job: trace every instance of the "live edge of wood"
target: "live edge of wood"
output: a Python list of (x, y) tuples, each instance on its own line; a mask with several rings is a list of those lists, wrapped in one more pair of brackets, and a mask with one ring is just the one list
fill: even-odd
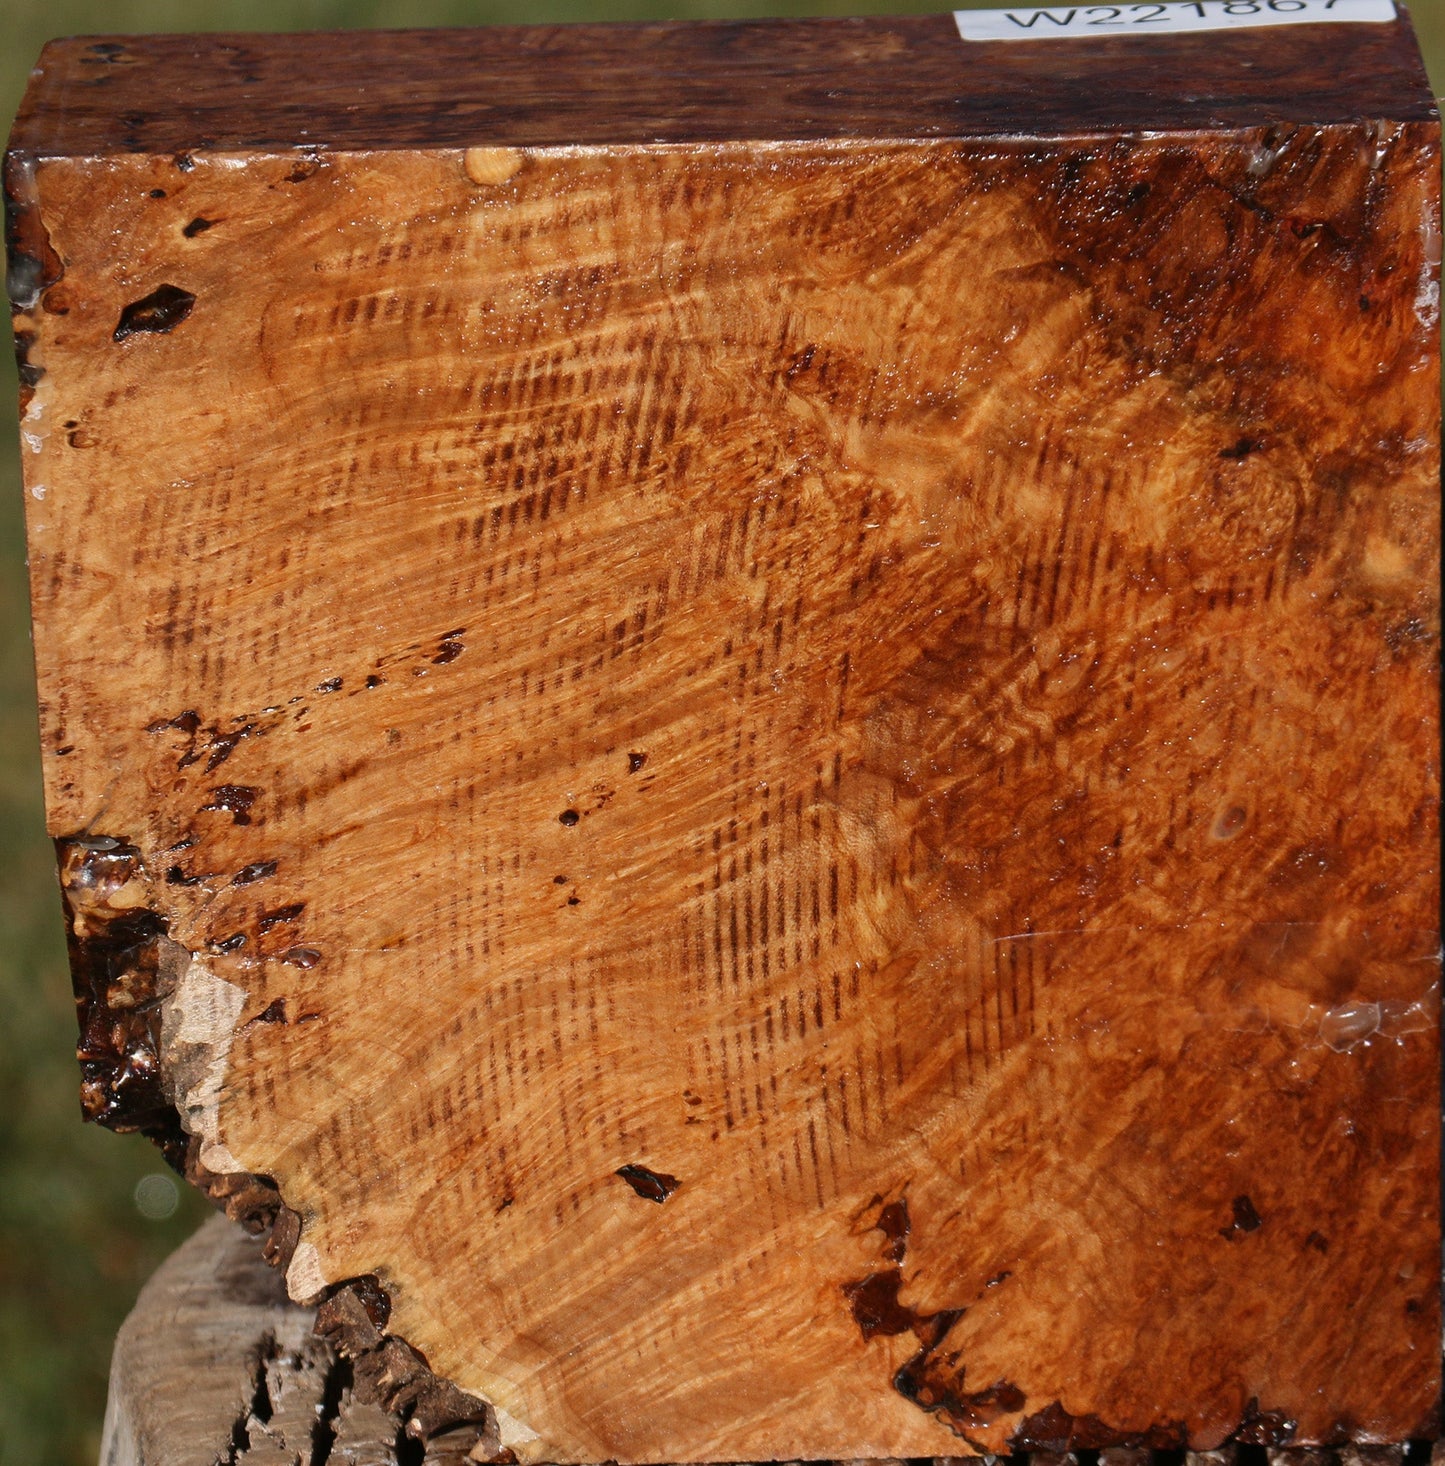
[(256, 1229), (372, 1393), (409, 1424), (486, 1457), (637, 1462), (931, 1456), (978, 1450), (1390, 1440), (1434, 1434), (1439, 1390), (1437, 707), (1439, 127), (1407, 25), (1294, 27), (1187, 38), (970, 47), (934, 18), (292, 37), (88, 39), (48, 47), (12, 136), (5, 172), (48, 819), (57, 841), (80, 1011), (86, 1113), (152, 1135), (191, 1178)]
[[(291, 1301), (254, 1241), (216, 1216), (166, 1261), (146, 1285), (116, 1340), (100, 1466), (186, 1466), (223, 1460), (234, 1466), (296, 1466), (297, 1460), (333, 1466), (469, 1466), (467, 1441), (434, 1435), (423, 1448), (384, 1412), (359, 1399), (350, 1368), (312, 1328), (316, 1313)], [(1311, 1447), (1270, 1449), (1268, 1466), (1404, 1466), (1405, 1446), (1345, 1445), (1337, 1451)], [(1167, 1453), (1116, 1449), (1106, 1459), (1106, 1466), (1172, 1466)], [(1181, 1466), (1239, 1466), (1241, 1451), (1231, 1444), (1217, 1451), (1189, 1453)], [(1040, 1453), (1023, 1459), (1035, 1466), (1079, 1466), (1076, 1456)], [(876, 1466), (954, 1466), (954, 1457), (918, 1462), (879, 1462)], [(1432, 1466), (1445, 1462), (1445, 1443), (1437, 1442), (1429, 1458)]]

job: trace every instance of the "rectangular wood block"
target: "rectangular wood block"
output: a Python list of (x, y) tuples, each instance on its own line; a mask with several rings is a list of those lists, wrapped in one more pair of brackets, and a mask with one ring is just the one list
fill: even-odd
[(1437, 723), (1439, 126), (1406, 20), (1104, 40), (971, 44), (939, 15), (891, 20), (56, 42), (44, 53), (5, 164), (48, 819), (58, 842), (79, 1001), (87, 1113), (152, 1135), (211, 1193), (265, 1226), (296, 1298), (335, 1293), (323, 1317), (421, 1433), (469, 1421), (488, 1452), (567, 1463), (950, 1455), (1028, 1447), (1271, 1445), (1434, 1434), (1439, 1389)]

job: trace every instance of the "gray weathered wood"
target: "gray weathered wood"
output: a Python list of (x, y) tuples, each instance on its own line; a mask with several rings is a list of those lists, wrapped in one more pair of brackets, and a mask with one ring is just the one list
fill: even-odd
[[(316, 1312), (289, 1302), (280, 1276), (263, 1263), (261, 1243), (221, 1216), (210, 1220), (156, 1272), (120, 1331), (114, 1350), (101, 1459), (103, 1466), (307, 1466), (324, 1461), (341, 1466), (391, 1466), (398, 1461), (398, 1422), (377, 1408), (352, 1399), (349, 1367), (312, 1331)], [(439, 1439), (426, 1459), (441, 1462), (447, 1453)]]

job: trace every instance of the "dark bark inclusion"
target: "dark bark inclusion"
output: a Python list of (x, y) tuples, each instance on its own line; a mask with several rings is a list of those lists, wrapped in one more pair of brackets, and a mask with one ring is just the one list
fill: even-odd
[[(1003, 1378), (979, 1390), (965, 1391), (966, 1370), (959, 1351), (944, 1350), (950, 1332), (967, 1311), (963, 1306), (928, 1315), (906, 1306), (899, 1300), (911, 1223), (906, 1198), (881, 1206), (874, 1228), (886, 1238), (880, 1256), (888, 1265), (841, 1287), (863, 1340), (912, 1333), (919, 1348), (894, 1374), (891, 1387), (921, 1410), (937, 1416), (953, 1433), (982, 1455), (993, 1454), (970, 1434), (1023, 1410), (1028, 1400), (1022, 1388)], [(1114, 1447), (1174, 1452), (1189, 1449), (1188, 1430), (1184, 1421), (1161, 1421), (1140, 1432), (1125, 1431), (1091, 1414), (1073, 1416), (1057, 1400), (1019, 1419), (1008, 1439), (1010, 1451), (1066, 1452)], [(1282, 1412), (1261, 1410), (1258, 1399), (1252, 1397), (1228, 1442), (1249, 1446), (1286, 1447), (1294, 1438), (1297, 1423)], [(988, 1288), (1008, 1279), (1009, 1272), (989, 1280)]]
[(615, 1174), (626, 1182), (638, 1196), (658, 1204), (664, 1204), (677, 1189), (680, 1184), (678, 1178), (668, 1174), (658, 1172), (644, 1165), (629, 1163), (617, 1169)]
[(1024, 1407), (1024, 1393), (1008, 1380), (999, 1380), (979, 1391), (964, 1391), (965, 1371), (956, 1352), (945, 1353), (943, 1347), (952, 1328), (967, 1310), (959, 1308), (928, 1315), (903, 1305), (899, 1298), (911, 1224), (906, 1198), (883, 1205), (874, 1226), (886, 1239), (881, 1255), (889, 1266), (843, 1286), (842, 1290), (865, 1341), (881, 1336), (896, 1336), (911, 1332), (920, 1348), (894, 1373), (891, 1387), (926, 1413), (936, 1414), (948, 1428), (982, 1454), (986, 1449), (968, 1434)]
[(14, 323), (13, 340), (19, 387), (19, 407), (22, 418), (27, 413), (34, 393), (45, 374), (43, 366), (30, 357), (37, 339), (34, 327), (23, 318), (45, 302), (46, 292), (64, 276), (64, 265), (51, 244), (36, 202), (34, 161), (11, 152), (4, 160), (4, 227), (6, 258), (6, 290)]
[(160, 1070), (161, 1010), (174, 985), (183, 956), (169, 939), (166, 918), (135, 899), (146, 878), (137, 847), (104, 835), (56, 841), (70, 965), (77, 1007), (83, 1117), (118, 1132), (139, 1132), (154, 1140), (171, 1166), (183, 1171), (187, 1140)]
[[(167, 1162), (251, 1235), (266, 1235), (265, 1260), (284, 1274), (301, 1236), (301, 1216), (284, 1203), (273, 1178), (242, 1173), (216, 1174), (201, 1163), (199, 1139), (186, 1133), (162, 1064), (162, 1016), (191, 955), (170, 937), (168, 919), (153, 907), (154, 886), (136, 844), (106, 835), (83, 834), (56, 840), (69, 958), (77, 1006), (83, 1117), (118, 1132), (144, 1134), (156, 1144)], [(422, 1444), (444, 1434), (449, 1451), (482, 1449), (473, 1459), (506, 1462), (515, 1458), (502, 1448), (490, 1406), (434, 1375), (422, 1353), (386, 1330), (392, 1303), (379, 1278), (368, 1275), (329, 1286), (318, 1311), (316, 1329), (353, 1367), (357, 1400), (377, 1404), (398, 1418), (406, 1435)]]
[(7, 292), (13, 312), (22, 313), (34, 309), (47, 289), (58, 282), (64, 274), (64, 264), (53, 247), (40, 215), (36, 197), (34, 160), (12, 153), (6, 157), (4, 166), (5, 238), (7, 257)]
[(120, 344), (133, 335), (147, 333), (168, 333), (188, 317), (195, 304), (195, 294), (170, 284), (163, 284), (147, 296), (127, 304), (123, 309), (111, 339)]

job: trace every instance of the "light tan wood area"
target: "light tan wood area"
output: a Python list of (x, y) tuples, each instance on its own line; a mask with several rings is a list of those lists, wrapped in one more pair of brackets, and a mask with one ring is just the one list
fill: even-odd
[(41, 159), (15, 184), (61, 268), (22, 318), (33, 390), (23, 425), (49, 819), (65, 864), (92, 1113), (126, 1124), (126, 1095), (180, 1111), (197, 1179), (268, 1177), (301, 1228), (280, 1247), (295, 1297), (371, 1275), (374, 1321), (496, 1412), (501, 1444), (525, 1460), (642, 1462), (926, 1456), (1008, 1448), (1401, 1438), (1430, 1429), (1439, 1382), (1436, 852), (1437, 127), (1367, 124), (1057, 139), (157, 154)]

